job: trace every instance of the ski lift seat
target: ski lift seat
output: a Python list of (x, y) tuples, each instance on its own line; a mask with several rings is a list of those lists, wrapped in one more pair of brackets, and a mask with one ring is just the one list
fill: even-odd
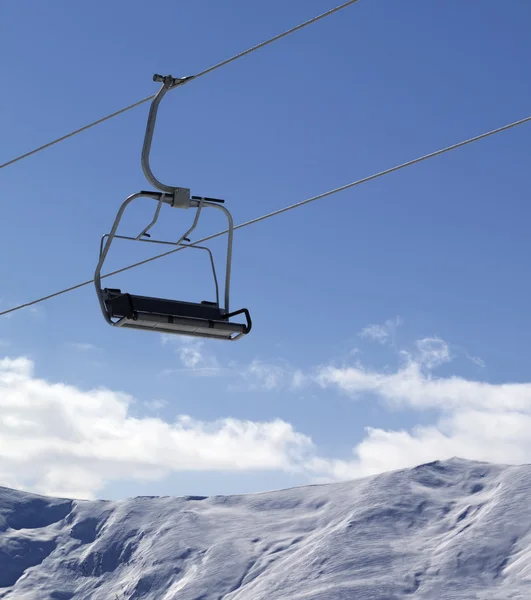
[(223, 339), (235, 339), (249, 332), (249, 322), (246, 324), (230, 322), (228, 318), (215, 302), (204, 301), (200, 303), (188, 302), (135, 295), (123, 292), (119, 289), (104, 288), (103, 293), (103, 300), (110, 316), (119, 319), (116, 325), (120, 327), (158, 331), (162, 333), (180, 333), (193, 336)]
[[(153, 79), (163, 84), (152, 100), (148, 117), (141, 156), (141, 165), (146, 179), (159, 191), (143, 191), (129, 195), (122, 203), (109, 233), (102, 236), (100, 243), (100, 254), (93, 280), (102, 314), (108, 324), (117, 327), (234, 341), (241, 338), (251, 331), (252, 323), (248, 308), (230, 312), (229, 306), (233, 235), (234, 228), (232, 215), (224, 205), (224, 200), (201, 196), (191, 196), (189, 188), (163, 184), (154, 175), (148, 162), (159, 103), (167, 91), (185, 82), (188, 78), (181, 79), (165, 76), (155, 75)], [(101, 288), (101, 271), (112, 243), (115, 238), (174, 246), (173, 250), (158, 257), (189, 247), (208, 252), (215, 286), (216, 302), (186, 302), (122, 293), (121, 289)], [(227, 244), (225, 269), (224, 302), (220, 303), (219, 287), (213, 255), (210, 249), (197, 243), (191, 244), (189, 236), (195, 229), (202, 210), (207, 207), (223, 211), (228, 223)], [(176, 241), (154, 240), (148, 232), (157, 224), (162, 205), (183, 209), (195, 208), (195, 218), (185, 233)], [(126, 209), (136, 198), (147, 198), (157, 201), (157, 206), (151, 222), (136, 236), (118, 235), (117, 229)], [(229, 321), (233, 316), (245, 314), (246, 324)]]

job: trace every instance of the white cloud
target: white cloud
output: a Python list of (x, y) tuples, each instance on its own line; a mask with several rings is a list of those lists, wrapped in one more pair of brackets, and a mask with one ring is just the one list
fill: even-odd
[(484, 360), (477, 356), (473, 356), (467, 353), (466, 354), (466, 358), (476, 365), (480, 367), (481, 368), (485, 368), (486, 364)]
[(483, 369), (486, 367), (486, 363), (481, 357), (472, 355), (469, 353), (467, 349), (462, 346), (452, 344), (450, 347), (452, 351), (452, 358), (458, 357), (464, 357), (475, 365)]
[(72, 342), (67, 344), (70, 347), (77, 351), (82, 352), (89, 352), (91, 351), (98, 350), (98, 347), (93, 344), (89, 343), (84, 343)]
[(403, 320), (398, 316), (393, 319), (386, 320), (384, 324), (372, 324), (367, 326), (358, 333), (359, 337), (365, 338), (384, 344), (388, 343), (390, 339), (394, 343), (394, 335), (398, 327), (403, 324)]
[[(414, 426), (407, 430), (385, 430), (374, 424), (366, 428), (366, 435), (353, 449), (351, 459), (332, 460), (310, 453), (302, 468), (319, 480), (353, 478), (397, 468), (413, 466), (422, 462), (455, 456), (498, 462), (522, 462), (531, 459), (531, 442), (527, 441), (526, 433), (531, 426), (531, 383), (511, 383), (497, 384), (467, 379), (456, 374), (442, 377), (435, 374), (443, 365), (447, 371), (455, 357), (471, 355), (449, 345), (439, 337), (431, 336), (416, 341), (411, 349), (395, 349), (400, 360), (397, 368), (376, 370), (364, 366), (357, 357), (348, 359), (354, 363), (340, 366), (329, 365), (312, 372), (303, 373), (284, 362), (271, 363), (255, 360), (245, 367), (231, 365), (231, 369), (239, 375), (240, 381), (232, 388), (252, 390), (293, 390), (316, 383), (324, 389), (336, 389), (357, 399), (377, 398), (396, 410), (436, 411), (437, 416), (432, 424)], [(365, 329), (363, 335), (383, 342), (394, 349), (394, 342), (390, 343), (394, 330), (402, 321), (398, 319), (386, 321), (385, 325)], [(478, 358), (474, 362), (480, 366), (482, 360)]]
[(531, 409), (531, 383), (516, 383), (494, 384), (466, 379), (456, 376), (439, 378), (425, 372), (419, 363), (412, 362), (392, 373), (386, 373), (368, 370), (360, 366), (340, 368), (334, 367), (321, 368), (316, 378), (322, 387), (333, 386), (353, 396), (370, 393), (375, 394), (397, 406), (404, 406), (419, 409), (433, 408), (445, 411), (461, 410), (465, 407), (481, 410), (514, 410), (527, 411)]
[(255, 359), (249, 365), (235, 369), (240, 381), (231, 388), (249, 391), (256, 391), (260, 390), (271, 391), (277, 391), (282, 389), (289, 390), (296, 390), (301, 388), (307, 383), (308, 379), (306, 375), (285, 362), (275, 364)]
[(383, 325), (373, 324), (365, 327), (358, 335), (361, 337), (366, 338), (383, 343), (388, 339), (389, 333), (388, 329)]
[[(516, 463), (531, 461), (531, 383), (492, 383), (467, 379), (456, 375), (442, 377), (435, 374), (442, 365), (448, 369), (453, 357), (446, 342), (435, 336), (416, 341), (412, 349), (399, 351), (400, 361), (396, 369), (375, 370), (361, 364), (329, 365), (312, 372), (302, 372), (283, 362), (271, 363), (255, 360), (245, 367), (230, 364), (225, 368), (247, 389), (264, 390), (295, 389), (316, 384), (325, 389), (335, 389), (357, 399), (377, 398), (397, 410), (436, 411), (434, 422), (402, 430), (383, 429), (376, 423), (367, 423), (366, 434), (346, 459), (330, 459), (318, 455), (310, 437), (296, 431), (290, 423), (277, 419), (264, 423), (227, 418), (212, 422), (199, 421), (183, 414), (170, 423), (154, 416), (139, 418), (132, 415), (130, 408), (134, 400), (130, 395), (106, 389), (82, 390), (73, 386), (49, 382), (34, 375), (34, 363), (25, 357), (0, 359), (0, 484), (57, 495), (91, 498), (110, 481), (122, 479), (153, 480), (173, 472), (187, 470), (278, 470), (305, 473), (317, 480), (348, 479), (453, 456), (497, 462)], [(179, 361), (193, 370), (202, 368), (210, 359), (201, 344), (180, 344), (176, 349)], [(158, 411), (166, 405), (155, 399), (144, 404), (149, 410)]]
[[(172, 344), (178, 357), (180, 362), (186, 371), (197, 376), (215, 376), (223, 374), (226, 369), (222, 367), (217, 358), (205, 349), (205, 342), (200, 339), (179, 337), (162, 334), (161, 338), (163, 344)], [(182, 371), (182, 368), (168, 368), (163, 370), (163, 374), (169, 374)]]
[(439, 412), (436, 421), (430, 425), (418, 425), (408, 430), (386, 430), (376, 427), (366, 427), (366, 436), (353, 450), (353, 458), (349, 460), (330, 460), (315, 458), (307, 465), (318, 474), (342, 479), (367, 475), (391, 469), (409, 467), (424, 462), (456, 456), (472, 459), (508, 463), (531, 462), (531, 383), (505, 383), (497, 384), (466, 379), (456, 375), (438, 378), (433, 371), (452, 360), (448, 345), (440, 338), (426, 338), (416, 342), (414, 352), (401, 351), (402, 363), (395, 371), (386, 372), (369, 369), (360, 364), (343, 366), (327, 366), (319, 369), (314, 379), (324, 388), (334, 388), (355, 398), (377, 397), (395, 409), (404, 408), (422, 411), (429, 409)]
[(377, 428), (367, 428), (367, 435), (363, 441), (354, 448), (352, 460), (329, 460), (316, 458), (307, 465), (318, 473), (323, 473), (332, 479), (347, 479), (380, 473), (384, 471), (415, 466), (421, 463), (457, 457), (498, 463), (515, 464), (531, 462), (531, 441), (528, 436), (531, 425), (531, 415), (508, 411), (478, 411), (466, 410), (453, 412), (449, 417), (440, 419), (436, 424), (428, 426), (417, 426), (411, 431), (388, 431)]
[(233, 361), (224, 366), (215, 355), (207, 351), (204, 340), (186, 339), (176, 338), (172, 336), (162, 335), (162, 344), (173, 344), (183, 368), (165, 368), (161, 373), (165, 375), (182, 372), (184, 367), (186, 372), (194, 375), (216, 377), (223, 376), (232, 380), (228, 388), (234, 391), (277, 391), (281, 389), (298, 390), (306, 383), (307, 377), (299, 370), (294, 368), (285, 361), (278, 360), (274, 363), (256, 359), (247, 364), (240, 364)]
[(172, 424), (155, 417), (135, 418), (128, 412), (134, 398), (126, 394), (105, 389), (84, 390), (60, 383), (52, 383), (34, 376), (34, 364), (26, 357), (0, 359), (0, 483), (48, 494), (92, 498), (108, 481), (120, 479), (157, 479), (173, 471), (192, 470), (297, 470), (312, 447), (311, 439), (295, 431), (290, 424), (278, 419), (267, 422), (254, 422), (228, 418), (213, 422), (204, 422), (180, 415)]
[[(178, 349), (178, 353), (181, 360), (185, 367), (193, 369), (204, 364), (206, 361), (201, 351), (202, 343), (200, 342), (184, 344)], [(214, 359), (214, 365), (217, 366), (217, 361)]]
[(160, 400), (155, 399), (151, 400), (148, 400), (143, 403), (146, 408), (151, 411), (155, 412), (159, 411), (167, 406), (168, 406), (168, 402), (165, 400)]
[(194, 340), (181, 343), (177, 351), (182, 363), (187, 369), (198, 370), (198, 369), (205, 370), (205, 369), (216, 370), (220, 368), (218, 360), (215, 356), (208, 354), (204, 351), (204, 342)]
[(254, 360), (242, 373), (243, 378), (249, 382), (249, 389), (258, 389), (275, 390), (279, 388), (287, 373), (285, 369), (277, 365), (269, 364), (256, 360)]
[(433, 337), (428, 338), (424, 338), (415, 342), (416, 349), (417, 351), (414, 359), (417, 363), (426, 367), (431, 370), (442, 365), (443, 364), (451, 361), (451, 357), (448, 345), (444, 341), (439, 338)]

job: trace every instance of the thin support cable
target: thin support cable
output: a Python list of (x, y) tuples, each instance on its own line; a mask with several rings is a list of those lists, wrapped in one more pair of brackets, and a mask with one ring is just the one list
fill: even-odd
[[(433, 152), (403, 163), (350, 183), (261, 216), (235, 226), (234, 230), (241, 229), (313, 202), (376, 179), (451, 151), (510, 129), (531, 121), (530, 116), (509, 124)], [(40, 298), (11, 308), (0, 312), (0, 317), (40, 303), (52, 298), (56, 297), (92, 284), (95, 280), (91, 279)], [(179, 247), (106, 274), (101, 277), (103, 279), (126, 271), (164, 257), (184, 249), (186, 247)], [(225, 234), (229, 231), (225, 230), (197, 240), (190, 245), (200, 244)]]
[[(225, 66), (270, 44), (283, 38), (341, 10), (360, 1), (358, 0), (350, 0), (305, 22), (254, 46), (236, 55), (210, 67), (182, 82), (181, 86), (191, 81), (199, 78)], [(10, 160), (0, 165), (0, 169), (7, 167), (13, 164), (63, 141), (91, 128), (126, 112), (151, 100), (156, 96), (154, 94), (147, 97), (80, 128)]]

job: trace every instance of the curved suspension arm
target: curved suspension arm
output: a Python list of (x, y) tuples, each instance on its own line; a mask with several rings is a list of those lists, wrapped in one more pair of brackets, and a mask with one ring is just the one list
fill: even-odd
[(162, 85), (152, 102), (150, 106), (141, 157), (141, 165), (145, 176), (151, 185), (164, 192), (169, 193), (174, 193), (179, 190), (185, 190), (189, 193), (189, 189), (176, 186), (169, 186), (161, 182), (154, 176), (149, 163), (149, 159), (158, 109), (160, 103), (166, 92), (194, 77), (179, 78), (175, 78), (170, 75), (166, 76), (154, 75), (154, 81), (161, 81)]

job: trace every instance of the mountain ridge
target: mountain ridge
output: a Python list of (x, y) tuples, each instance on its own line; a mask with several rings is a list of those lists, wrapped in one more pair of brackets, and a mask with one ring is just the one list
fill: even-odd
[(134, 497), (119, 501), (54, 498), (0, 487), (0, 600), (69, 600), (73, 599), (156, 600), (274, 600), (411, 599), (531, 598), (531, 465), (502, 465), (452, 458), (355, 480), (235, 496)]

